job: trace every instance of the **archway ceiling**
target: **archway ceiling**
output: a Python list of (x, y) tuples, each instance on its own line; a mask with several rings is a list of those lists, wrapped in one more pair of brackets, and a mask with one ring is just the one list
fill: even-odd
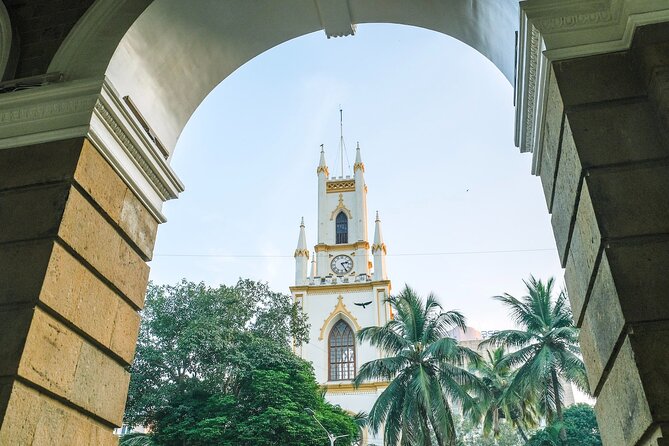
[(511, 82), (514, 71), (515, 34), (518, 24), (518, 0), (350, 0), (333, 3), (328, 0), (200, 0), (194, 1), (168, 0), (64, 0), (57, 2), (43, 0), (4, 0), (16, 31), (20, 47), (15, 78), (53, 71), (64, 72), (67, 80), (107, 77), (122, 96), (129, 95), (165, 145), (171, 150), (186, 122), (205, 96), (219, 83), (242, 64), (270, 48), (293, 38), (332, 26), (332, 19), (322, 12), (332, 5), (344, 5), (349, 23), (390, 23), (412, 25), (448, 34), (471, 46), (493, 62)]
[[(106, 75), (121, 96), (129, 95), (165, 145), (171, 150), (188, 119), (207, 94), (219, 83), (244, 63), (272, 47), (296, 37), (327, 28), (319, 13), (318, 0), (269, 0), (259, 1), (237, 0), (200, 0), (196, 3), (179, 0), (155, 0), (143, 13), (123, 38), (106, 71)], [(518, 4), (516, 0), (370, 0), (349, 0), (351, 23), (389, 23), (411, 25), (441, 32), (456, 38), (473, 47), (493, 62), (511, 82), (514, 73), (515, 33), (518, 23)], [(94, 67), (88, 66), (86, 71), (90, 76)], [(449, 57), (445, 54), (435, 57)]]

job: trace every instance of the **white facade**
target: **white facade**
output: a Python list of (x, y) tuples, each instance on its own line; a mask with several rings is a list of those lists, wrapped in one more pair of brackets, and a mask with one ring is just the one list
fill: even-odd
[[(308, 316), (311, 325), (309, 342), (295, 349), (296, 353), (313, 364), (317, 381), (327, 388), (326, 399), (352, 413), (370, 410), (377, 397), (387, 386), (386, 382), (365, 383), (355, 390), (352, 384), (352, 376), (346, 372), (339, 377), (336, 362), (342, 361), (341, 350), (331, 349), (329, 343), (333, 328), (342, 319), (354, 333), (366, 326), (382, 326), (391, 319), (390, 307), (385, 301), (391, 290), (385, 267), (386, 248), (382, 238), (380, 221), (377, 212), (374, 241), (370, 248), (368, 235), (366, 193), (367, 189), (364, 179), (364, 168), (358, 146), (353, 176), (330, 177), (323, 150), (317, 171), (318, 179), (318, 239), (310, 258), (302, 221), (295, 255), (296, 263), (296, 285), (290, 288), (293, 298)], [(343, 360), (357, 372), (362, 364), (380, 357), (380, 351), (366, 343), (362, 344), (354, 341), (354, 360), (350, 355), (350, 349), (345, 351)], [(384, 444), (380, 433), (374, 437), (369, 436), (363, 444)], [(371, 263), (370, 249), (375, 263)]]

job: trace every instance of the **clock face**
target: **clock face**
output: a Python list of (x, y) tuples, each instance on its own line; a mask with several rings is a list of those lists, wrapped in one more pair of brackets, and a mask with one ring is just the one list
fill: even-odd
[(345, 274), (351, 271), (353, 267), (353, 261), (349, 256), (345, 255), (338, 255), (332, 259), (331, 264), (331, 268), (333, 272), (340, 275)]

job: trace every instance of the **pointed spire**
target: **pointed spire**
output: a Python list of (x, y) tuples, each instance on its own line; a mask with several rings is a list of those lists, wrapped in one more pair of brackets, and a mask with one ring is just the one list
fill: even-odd
[(317, 174), (324, 173), (326, 178), (329, 176), (329, 171), (326, 162), (324, 150), (324, 144), (321, 144), (320, 160), (319, 163), (317, 170)]
[(315, 253), (313, 253), (311, 265), (311, 277), (312, 281), (316, 276), (317, 270), (316, 258)]
[(357, 143), (356, 152), (356, 157), (354, 167), (354, 172), (356, 172), (359, 168), (363, 173), (365, 169), (364, 165), (361, 159), (361, 154), (360, 149), (359, 142)]
[(297, 247), (294, 254), (295, 257), (304, 256), (307, 258), (309, 257), (309, 251), (307, 247), (305, 231), (304, 218), (302, 217), (300, 226), (300, 230)]
[(378, 211), (376, 211), (375, 230), (374, 238), (374, 242), (372, 246), (372, 253), (376, 253), (377, 251), (382, 250), (384, 255), (386, 252), (386, 247), (383, 238), (381, 227), (381, 223)]

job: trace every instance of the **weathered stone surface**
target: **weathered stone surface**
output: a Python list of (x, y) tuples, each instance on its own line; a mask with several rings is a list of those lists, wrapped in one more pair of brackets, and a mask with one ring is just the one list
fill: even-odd
[(138, 247), (145, 260), (151, 259), (158, 223), (107, 162), (92, 145), (88, 140), (84, 140), (80, 160), (75, 173), (75, 179), (95, 201)]
[(598, 398), (595, 408), (604, 446), (619, 446), (635, 445), (644, 433), (653, 422), (652, 416), (643, 387), (630, 341), (626, 339), (623, 344), (615, 362)]
[(72, 189), (58, 234), (73, 249), (114, 285), (138, 307), (142, 308), (146, 285), (148, 281), (149, 267), (118, 233), (77, 190)]
[[(139, 325), (139, 314), (61, 246), (55, 244), (40, 296), (40, 300), (99, 342), (113, 351), (130, 364), (133, 358), (136, 335)], [(117, 334), (122, 332), (124, 336)]]
[(568, 244), (572, 222), (576, 209), (577, 198), (580, 192), (579, 187), (582, 169), (572, 135), (569, 121), (566, 117), (563, 131), (561, 152), (555, 186), (555, 194), (553, 204), (551, 222), (561, 262), (564, 267), (567, 260)]
[(38, 238), (51, 237), (56, 234), (63, 212), (64, 206), (69, 194), (69, 187), (65, 184), (56, 184), (27, 189), (9, 190), (0, 193), (0, 238), (0, 243), (23, 240), (29, 240)]
[(629, 335), (638, 372), (642, 382), (651, 413), (655, 422), (669, 422), (669, 348), (669, 321), (659, 321), (640, 324), (634, 324)]
[(646, 240), (637, 239), (627, 243), (617, 243), (605, 249), (616, 285), (620, 305), (626, 321), (632, 323), (666, 319), (669, 320), (669, 306), (667, 300), (667, 293), (669, 289), (669, 240), (663, 239), (656, 240), (651, 238)]
[(602, 256), (598, 271), (587, 307), (580, 333), (580, 339), (581, 349), (586, 366), (591, 390), (594, 391), (598, 386), (607, 363), (612, 355), (615, 346), (624, 329), (625, 321), (620, 305), (617, 291), (609, 265), (606, 250)]
[(570, 252), (567, 262), (565, 273), (565, 280), (573, 312), (576, 320), (580, 319), (587, 294), (588, 288), (596, 263), (601, 243), (601, 236), (595, 215), (587, 183), (584, 182), (581, 192), (574, 230), (571, 241)]
[(669, 174), (669, 165), (658, 163), (649, 166), (638, 167), (633, 169), (607, 169), (594, 171), (586, 178), (601, 230), (606, 237), (623, 237), (652, 234), (669, 234)]
[(82, 145), (83, 137), (23, 147), (16, 149), (0, 150), (0, 190), (67, 180), (72, 178)]
[(41, 286), (41, 281), (44, 276), (53, 244), (51, 240), (38, 240), (0, 245), (0, 304), (21, 303), (34, 303), (38, 298)]
[(109, 428), (91, 419), (81, 415), (74, 410), (18, 382), (14, 382), (11, 388), (11, 396), (8, 402), (7, 417), (0, 428), (0, 445), (69, 446), (117, 446), (118, 440)]
[(555, 77), (554, 71), (551, 66), (549, 75), (547, 93), (543, 141), (542, 145), (541, 176), (542, 184), (549, 212), (552, 212), (552, 198), (559, 150), (560, 140), (562, 133), (564, 106), (560, 92)]
[(40, 310), (36, 308), (20, 362), (18, 375), (50, 391), (116, 425), (121, 426), (122, 416), (129, 377), (123, 367), (105, 355), (62, 324)]
[(669, 156), (669, 147), (662, 138), (659, 126), (659, 120), (655, 109), (648, 99), (638, 101), (602, 104), (594, 107), (576, 109), (569, 112), (569, 121), (578, 150), (579, 158), (584, 168), (654, 159)]
[(0, 344), (0, 376), (5, 376), (14, 375), (18, 368), (18, 363), (24, 348), (33, 314), (33, 308), (29, 307), (21, 307), (13, 309), (8, 308), (0, 312), (1, 341)]
[(565, 106), (569, 106), (645, 95), (646, 91), (639, 81), (632, 62), (629, 52), (620, 52), (554, 62), (553, 65)]

